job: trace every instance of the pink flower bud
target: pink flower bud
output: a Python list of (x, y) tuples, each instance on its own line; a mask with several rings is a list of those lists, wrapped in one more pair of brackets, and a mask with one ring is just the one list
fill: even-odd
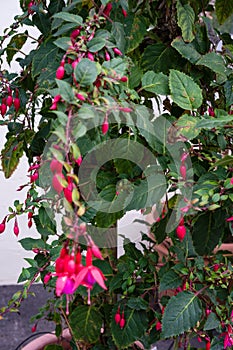
[(181, 176), (183, 179), (184, 181), (186, 178), (186, 167), (183, 163), (180, 167), (180, 172)]
[(181, 158), (180, 158), (182, 163), (185, 162), (185, 161), (187, 158), (189, 154), (187, 152), (183, 152), (181, 156)]
[(50, 272), (46, 274), (43, 281), (45, 285), (46, 284), (47, 284), (51, 278), (51, 273)]
[(61, 95), (56, 95), (53, 100), (54, 103), (56, 103), (60, 101), (61, 99)]
[(28, 12), (29, 14), (33, 14), (35, 12), (30, 8), (34, 5), (34, 1), (30, 1), (32, 2), (29, 2), (28, 7)]
[(57, 70), (56, 73), (56, 78), (60, 80), (63, 79), (63, 78), (65, 74), (65, 70), (63, 66), (61, 65), (60, 65)]
[(123, 55), (121, 51), (117, 48), (113, 48), (114, 53), (117, 55), (123, 56), (121, 55)]
[(124, 313), (123, 312), (119, 323), (120, 328), (123, 329), (125, 325), (126, 322), (124, 317)]
[(53, 103), (51, 107), (50, 106), (50, 110), (57, 110), (57, 103)]
[(88, 52), (87, 57), (89, 60), (94, 61), (94, 55), (92, 53)]
[(39, 173), (36, 171), (35, 173), (30, 176), (30, 182), (32, 183), (36, 181), (39, 177)]
[(97, 258), (101, 260), (103, 260), (102, 254), (101, 254), (100, 250), (97, 245), (94, 244), (91, 248), (92, 254)]
[(161, 331), (162, 327), (162, 325), (160, 321), (157, 321), (155, 327), (157, 331)]
[(182, 242), (185, 237), (186, 233), (186, 229), (184, 225), (179, 225), (176, 230), (176, 234), (180, 241)]
[(1, 222), (3, 223), (0, 223), (0, 234), (4, 232), (5, 230), (5, 226), (6, 228), (5, 224), (6, 218), (3, 218), (5, 219)]
[(102, 132), (104, 136), (107, 132), (109, 128), (109, 125), (107, 117), (106, 116), (102, 125)]
[(82, 156), (80, 155), (76, 161), (76, 163), (79, 167), (81, 165), (82, 161)]
[(103, 11), (103, 14), (109, 17), (110, 14), (112, 9), (112, 4), (110, 3), (108, 3), (105, 7)]
[(53, 177), (52, 181), (52, 185), (56, 192), (59, 194), (62, 192), (63, 188), (62, 184), (61, 183), (60, 179), (64, 179), (64, 175), (61, 173), (59, 174), (55, 174)]
[(50, 163), (50, 170), (54, 173), (62, 173), (62, 169), (63, 167), (62, 163), (61, 163), (56, 159), (52, 159), (52, 161)]
[(120, 107), (119, 109), (120, 111), (128, 113), (134, 111), (130, 108), (126, 107)]
[(36, 254), (37, 254), (41, 251), (37, 248), (33, 248), (32, 251)]
[(79, 100), (84, 101), (87, 99), (81, 94), (79, 93), (75, 93), (77, 94), (75, 95)]
[(105, 60), (108, 61), (111, 59), (110, 55), (106, 50), (105, 55)]
[(208, 110), (209, 116), (214, 117), (215, 115), (214, 109), (211, 107), (209, 107)]
[(19, 234), (19, 229), (17, 219), (15, 219), (15, 221), (13, 231), (16, 236), (20, 235)]
[(32, 220), (30, 218), (28, 221), (28, 228), (31, 228), (32, 226)]
[(80, 33), (80, 29), (75, 29), (71, 34), (71, 36), (70, 34), (71, 39), (75, 40)]

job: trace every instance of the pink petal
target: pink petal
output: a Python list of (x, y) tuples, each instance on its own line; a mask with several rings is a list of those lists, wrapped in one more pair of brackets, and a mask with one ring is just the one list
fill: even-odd
[(228, 218), (225, 220), (228, 222), (233, 221), (233, 216), (232, 216)]
[(83, 284), (88, 272), (88, 269), (85, 267), (83, 267), (81, 271), (77, 274), (75, 280), (74, 289), (78, 288), (80, 285), (84, 285)]
[(56, 294), (59, 298), (63, 293), (63, 290), (64, 288), (68, 277), (66, 276), (61, 276), (63, 277), (58, 277), (56, 283)]
[(95, 280), (102, 288), (106, 290), (107, 288), (104, 282), (104, 279), (107, 279), (103, 276), (102, 272), (96, 267), (94, 265), (91, 269), (91, 274)]

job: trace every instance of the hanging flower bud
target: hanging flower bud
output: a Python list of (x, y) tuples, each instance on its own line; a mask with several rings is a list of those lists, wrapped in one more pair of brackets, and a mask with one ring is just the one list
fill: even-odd
[(80, 101), (85, 101), (86, 99), (82, 94), (78, 93), (75, 95)]
[(78, 29), (73, 30), (70, 36), (71, 40), (72, 38), (74, 42), (80, 33), (80, 29), (76, 28)]
[(62, 163), (61, 163), (56, 159), (52, 159), (52, 161), (50, 163), (50, 170), (54, 173), (61, 173), (62, 171), (63, 166)]
[(65, 71), (64, 66), (60, 65), (57, 70), (56, 73), (56, 78), (60, 80), (62, 80), (65, 74)]
[(44, 284), (47, 284), (51, 278), (51, 273), (50, 272), (48, 273), (44, 276), (44, 281), (43, 279)]
[(110, 3), (108, 3), (105, 7), (103, 11), (103, 14), (109, 17), (110, 14), (112, 9), (112, 4)]
[(118, 306), (118, 309), (115, 315), (114, 320), (115, 318), (115, 323), (118, 324), (120, 323), (121, 317), (120, 313), (120, 309)]
[(7, 105), (4, 103), (2, 103), (1, 106), (1, 114), (4, 118), (4, 116), (6, 113), (7, 109)]
[(16, 236), (20, 235), (19, 234), (19, 229), (17, 219), (16, 217), (15, 220), (13, 231)]
[(35, 332), (37, 328), (37, 324), (36, 324), (32, 326), (31, 331), (31, 332)]
[(75, 160), (77, 161), (75, 161), (78, 166), (80, 166), (82, 162), (82, 156), (81, 155)]
[(89, 60), (94, 61), (94, 55), (92, 53), (88, 52), (87, 57)]
[(123, 14), (125, 18), (129, 15), (128, 14), (126, 10), (122, 8), (122, 14)]
[(108, 119), (107, 116), (106, 116), (102, 125), (102, 132), (104, 136), (108, 131), (109, 127)]
[(94, 256), (99, 259), (102, 260), (103, 260), (103, 257), (98, 246), (94, 244), (91, 248), (91, 249), (93, 256)]
[(180, 167), (180, 174), (183, 180), (186, 180), (186, 167), (183, 163)]
[(180, 241), (182, 242), (185, 237), (186, 233), (186, 229), (184, 225), (179, 225), (176, 230), (176, 234)]
[(160, 321), (157, 321), (155, 327), (157, 331), (161, 331), (162, 329), (162, 325)]
[(105, 60), (108, 61), (112, 58), (111, 57), (110, 55), (106, 50), (105, 55)]
[(32, 220), (30, 218), (28, 221), (28, 228), (31, 228), (32, 226)]
[(6, 217), (5, 217), (2, 222), (1, 224), (0, 222), (0, 234), (4, 232), (5, 230), (5, 226), (6, 228), (5, 224), (6, 220)]
[(209, 116), (214, 117), (215, 115), (214, 109), (211, 107), (209, 107), (208, 110)]
[(7, 107), (8, 105), (10, 108), (13, 103), (13, 98), (11, 94), (9, 94), (6, 100)]
[(127, 82), (128, 80), (129, 79), (125, 76), (123, 76), (120, 80), (123, 82)]
[(126, 322), (124, 316), (124, 311), (121, 316), (121, 318), (119, 324), (120, 328), (123, 329), (125, 325)]
[(62, 183), (61, 185), (60, 178), (61, 180), (64, 179), (64, 175), (61, 173), (59, 174), (55, 174), (53, 177), (52, 181), (52, 185), (56, 192), (59, 194), (62, 192), (63, 188)]
[(34, 172), (30, 177), (30, 182), (32, 183), (36, 181), (39, 177), (39, 175), (38, 171)]
[(117, 55), (123, 56), (121, 55), (123, 55), (121, 51), (117, 48), (113, 48), (114, 53)]
[(20, 107), (20, 99), (17, 97), (15, 97), (13, 101), (14, 107), (16, 112), (18, 112), (18, 111)]
[(211, 349), (211, 343), (208, 339), (206, 343), (206, 348), (204, 349), (209, 350)]

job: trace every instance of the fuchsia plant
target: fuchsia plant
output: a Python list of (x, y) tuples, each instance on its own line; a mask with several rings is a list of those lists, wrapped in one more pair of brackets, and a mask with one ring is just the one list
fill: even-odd
[[(22, 70), (18, 75), (1, 70), (0, 103), (1, 123), (7, 126), (6, 142), (1, 152), (2, 168), (6, 179), (12, 175), (24, 153), (28, 157), (28, 183), (20, 185), (18, 190), (25, 192), (25, 199), (21, 204), (17, 199), (0, 224), (0, 233), (5, 234), (13, 221), (13, 230), (23, 248), (34, 253), (34, 259), (27, 259), (30, 266), (23, 269), (18, 281), (25, 283), (23, 292), (15, 295), (1, 311), (3, 317), (8, 311), (17, 309), (27, 296), (34, 281), (40, 279), (46, 288), (54, 290), (54, 296), (34, 317), (32, 331), (39, 329), (39, 320), (44, 317), (54, 322), (56, 334), (61, 336), (64, 323), (70, 330), (74, 349), (123, 349), (150, 348), (159, 340), (173, 339), (175, 349), (182, 345), (185, 350), (191, 348), (192, 337), (200, 340), (200, 346), (210, 349), (229, 349), (233, 346), (232, 221), (233, 214), (232, 147), (233, 104), (232, 89), (232, 41), (230, 25), (233, 9), (230, 2), (212, 1), (108, 1), (26, 0), (20, 2), (22, 13), (0, 39), (0, 59), (11, 63), (17, 52), (23, 52), (25, 42), (31, 40), (31, 34), (17, 32), (21, 24), (36, 27), (41, 35), (33, 39), (35, 47), (22, 58), (16, 58)], [(118, 221), (132, 209), (146, 216), (151, 210), (156, 213), (152, 223), (146, 225), (141, 237), (123, 238), (123, 254), (119, 256), (117, 230)], [(29, 237), (21, 239), (21, 217), (27, 215)], [(38, 234), (37, 238), (30, 237), (30, 229), (34, 225)], [(156, 103), (160, 113), (155, 115), (154, 108)], [(136, 231), (132, 223), (132, 235)]]

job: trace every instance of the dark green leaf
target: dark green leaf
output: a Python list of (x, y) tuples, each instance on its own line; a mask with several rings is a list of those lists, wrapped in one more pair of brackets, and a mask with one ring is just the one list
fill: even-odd
[(124, 52), (125, 48), (126, 41), (124, 29), (124, 25), (122, 23), (118, 22), (113, 22), (112, 26), (112, 30), (111, 33), (115, 39), (116, 40), (116, 44), (117, 48), (119, 48), (121, 52)]
[(163, 316), (162, 321), (162, 333), (163, 337), (168, 338), (182, 334), (191, 329), (195, 327), (198, 321), (200, 321), (202, 313), (201, 303), (195, 294), (190, 292), (185, 291), (179, 293), (171, 298), (166, 306)]
[(81, 60), (75, 68), (74, 73), (76, 79), (78, 83), (82, 86), (89, 86), (96, 80), (98, 73), (97, 68), (95, 62), (93, 62), (88, 59), (85, 58)]
[(200, 119), (202, 120), (197, 121), (196, 125), (196, 129), (197, 128), (211, 129), (223, 126), (233, 121), (233, 115), (226, 115), (228, 116), (223, 116), (216, 118)]
[(147, 26), (145, 18), (142, 16), (138, 16), (128, 15), (125, 21), (125, 29), (126, 37), (125, 35), (126, 41), (126, 50), (124, 50), (128, 53), (137, 48), (142, 41), (144, 37), (147, 32)]
[(70, 38), (68, 37), (61, 37), (63, 38), (58, 38), (58, 39), (54, 41), (54, 45), (55, 45), (65, 51), (67, 51), (67, 50), (71, 44)]
[(35, 25), (40, 31), (44, 36), (48, 36), (50, 33), (51, 24), (49, 15), (48, 14), (48, 13), (43, 12), (39, 12), (35, 14), (34, 15), (32, 20)]
[(172, 69), (170, 72), (169, 79), (169, 84), (171, 92), (171, 96), (174, 102), (183, 109), (190, 110), (196, 109), (201, 106), (202, 102), (202, 91), (198, 85), (188, 76), (182, 72), (175, 70)]
[(229, 81), (228, 79), (224, 85), (224, 88), (226, 100), (226, 107), (230, 107), (233, 103), (233, 79), (229, 79)]
[(124, 59), (120, 58), (115, 58), (109, 61), (105, 61), (103, 64), (103, 67), (108, 69), (112, 70), (118, 74), (123, 75), (125, 73), (127, 66), (126, 61)]
[(62, 9), (65, 5), (65, 4), (64, 0), (50, 0), (50, 2), (48, 8), (49, 13), (53, 15), (54, 14), (62, 10)]
[(93, 306), (79, 305), (74, 310), (70, 315), (69, 318), (70, 325), (72, 329), (75, 339), (86, 342), (93, 343), (97, 342), (97, 341), (100, 336), (100, 332), (102, 325), (102, 317), (99, 311)]
[(194, 64), (201, 58), (201, 56), (193, 44), (194, 43), (185, 43), (182, 38), (178, 37), (179, 38), (174, 39), (172, 43), (172, 47), (174, 47), (181, 55), (183, 57), (189, 61)]
[(81, 17), (77, 15), (65, 12), (59, 12), (61, 13), (57, 13), (52, 17), (60, 19), (64, 21), (74, 23), (78, 26), (81, 26), (83, 24), (83, 20), (82, 17)]
[(74, 98), (74, 93), (71, 85), (65, 81), (57, 79), (56, 80), (59, 89), (59, 93), (64, 100), (71, 103), (74, 102), (75, 96)]
[(105, 47), (106, 43), (106, 39), (102, 37), (95, 37), (97, 38), (93, 38), (88, 44), (88, 47), (89, 51), (94, 53), (99, 51), (103, 48)]
[(206, 322), (204, 326), (204, 330), (206, 331), (214, 329), (217, 329), (220, 323), (220, 320), (219, 320), (214, 312), (211, 312), (208, 317)]
[(197, 220), (193, 226), (193, 235), (192, 233), (194, 247), (197, 253), (202, 256), (203, 255), (210, 254), (213, 250), (218, 244), (223, 234), (223, 230), (222, 223), (225, 218), (225, 214), (220, 209), (212, 212), (207, 212), (203, 214), (199, 215)]
[[(52, 63), (53, 65), (55, 60), (56, 63), (56, 57), (58, 53), (59, 49), (52, 42), (48, 42), (44, 41), (38, 49), (34, 55), (32, 62), (32, 74), (33, 78), (45, 71), (48, 71), (48, 67), (50, 67)], [(57, 68), (59, 64), (59, 61), (57, 61)], [(54, 73), (54, 77), (55, 79), (55, 75)]]
[(148, 304), (143, 298), (139, 297), (135, 298), (130, 298), (128, 302), (127, 301), (127, 306), (132, 309), (139, 310), (147, 310), (148, 306)]
[(54, 345), (49, 345), (45, 346), (44, 350), (63, 350), (63, 347), (59, 345), (53, 344)]
[(181, 3), (180, 0), (178, 0), (177, 3), (177, 8), (178, 24), (181, 29), (182, 33), (182, 38), (183, 36), (184, 41), (191, 42), (194, 38), (194, 29), (195, 13), (193, 9), (189, 4), (185, 4), (184, 7)]
[(17, 167), (19, 163), (19, 161), (23, 154), (23, 145), (24, 147), (23, 141), (19, 141), (18, 137), (12, 136), (7, 141), (4, 146), (4, 147), (1, 152), (2, 162), (2, 166), (5, 177), (5, 178), (9, 178), (13, 173)]
[(29, 238), (24, 238), (20, 240), (19, 241), (19, 242), (25, 250), (32, 251), (33, 248), (38, 248), (45, 249), (45, 244), (43, 240), (41, 239), (35, 239), (28, 237)]
[(152, 71), (149, 71), (145, 73), (142, 78), (142, 88), (147, 91), (151, 92), (155, 94), (168, 95), (169, 93), (168, 77), (165, 74), (161, 73), (156, 73)]
[(213, 71), (222, 75), (226, 75), (226, 70), (225, 63), (222, 57), (218, 54), (214, 52), (210, 52), (200, 58), (196, 63), (196, 65), (202, 65), (207, 67)]
[(6, 52), (7, 54), (7, 60), (8, 64), (10, 64), (14, 55), (18, 53), (21, 49), (25, 43), (27, 39), (27, 32), (23, 33), (20, 33), (13, 36), (7, 46)]
[(215, 5), (217, 18), (219, 23), (221, 24), (225, 22), (225, 21), (233, 12), (233, 2), (228, 0), (216, 0)]
[(169, 289), (174, 289), (182, 285), (182, 280), (180, 276), (172, 270), (169, 270), (169, 271), (162, 275), (162, 277), (160, 281), (160, 285), (159, 288), (160, 292)]

